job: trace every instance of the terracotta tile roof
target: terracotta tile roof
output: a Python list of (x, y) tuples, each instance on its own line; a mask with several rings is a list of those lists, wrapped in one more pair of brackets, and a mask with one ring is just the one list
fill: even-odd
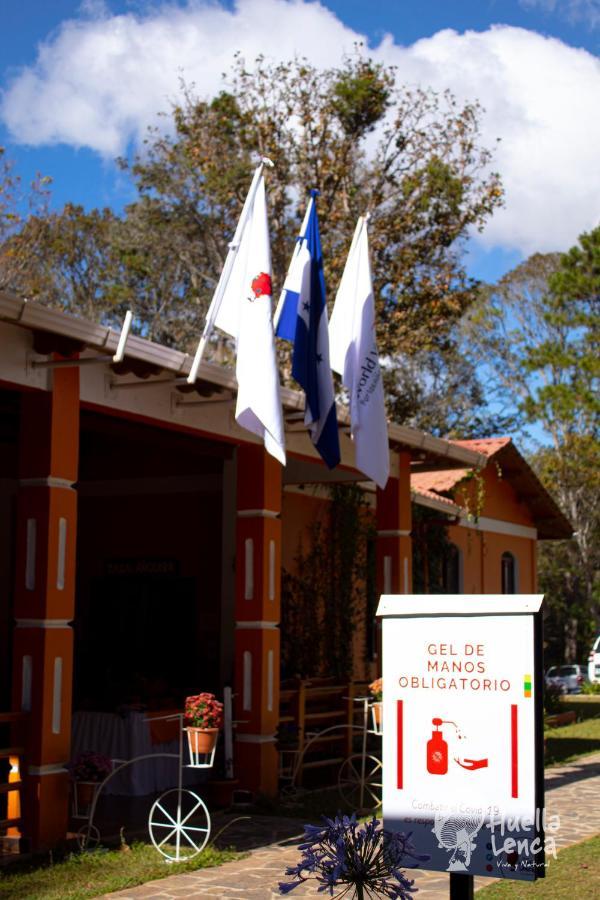
[(411, 474), (411, 487), (419, 493), (436, 492), (439, 496), (439, 493), (450, 492), (467, 474), (468, 470), (464, 469), (449, 469), (451, 470), (433, 471)]
[(450, 442), (459, 446), (474, 450), (487, 456), (491, 457), (501, 449), (512, 442), (511, 437), (502, 437), (498, 438), (473, 439), (465, 440), (451, 440)]
[(454, 511), (457, 508), (455, 502), (450, 498), (437, 493), (433, 490), (429, 490), (425, 488), (419, 487), (415, 484), (415, 480), (416, 476), (411, 476), (411, 491), (421, 497), (436, 501), (438, 503), (442, 503), (448, 506), (450, 510)]
[[(499, 455), (497, 460), (502, 470), (502, 477), (512, 486), (516, 493), (527, 505), (537, 528), (539, 539), (565, 539), (572, 535), (572, 526), (537, 477), (535, 473), (516, 448), (510, 437), (493, 438), (453, 441), (451, 443), (476, 452), (489, 458)], [(414, 493), (428, 499), (440, 501), (454, 505), (452, 495), (453, 490), (468, 473), (466, 469), (446, 470), (417, 473), (411, 474), (411, 488)]]
[[(451, 492), (456, 485), (467, 475), (468, 469), (449, 469), (445, 470), (416, 473), (411, 476), (411, 487), (418, 493), (436, 492), (437, 495)], [(512, 442), (510, 437), (493, 438), (464, 440), (452, 440), (451, 443), (473, 450), (490, 458), (503, 448)]]

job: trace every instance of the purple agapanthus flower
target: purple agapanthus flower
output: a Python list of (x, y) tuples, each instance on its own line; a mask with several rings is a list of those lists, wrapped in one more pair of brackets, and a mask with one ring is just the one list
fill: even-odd
[(386, 831), (375, 817), (363, 825), (359, 824), (355, 814), (349, 817), (339, 815), (332, 819), (323, 817), (323, 826), (306, 825), (303, 841), (299, 846), (301, 857), (297, 865), (286, 869), (286, 876), (292, 876), (293, 880), (279, 883), (280, 894), (287, 894), (309, 879), (315, 879), (319, 885), (318, 893), (328, 893), (330, 897), (342, 898), (352, 893), (358, 900), (385, 897), (395, 900), (408, 900), (417, 889), (401, 868), (414, 868), (429, 857), (416, 853), (408, 835)]

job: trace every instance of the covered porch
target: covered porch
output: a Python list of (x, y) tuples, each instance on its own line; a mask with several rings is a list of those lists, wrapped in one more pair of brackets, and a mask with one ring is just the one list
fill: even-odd
[[(255, 793), (276, 794), (278, 787), (277, 729), (290, 697), (280, 691), (281, 558), (292, 553), (306, 524), (327, 501), (318, 491), (332, 482), (364, 482), (356, 468), (344, 409), (337, 414), (342, 436), (342, 465), (330, 474), (319, 460), (299, 418), (302, 397), (284, 389), (289, 465), (284, 469), (234, 423), (235, 388), (234, 374), (218, 366), (204, 363), (193, 391), (182, 383), (192, 361), (183, 353), (131, 337), (124, 364), (112, 363), (119, 335), (107, 329), (0, 294), (0, 339), (5, 350), (0, 367), (2, 416), (0, 489), (1, 569), (0, 637), (4, 670), (2, 708), (9, 717), (4, 755), (12, 770), (3, 792), (8, 799), (4, 827), (18, 829), (33, 848), (51, 847), (66, 837), (69, 814), (69, 778), (65, 765), (72, 757), (78, 717), (134, 715), (136, 710), (181, 709), (186, 694), (206, 690), (221, 695), (225, 685), (234, 687), (234, 766), (240, 785)], [(375, 549), (376, 592), (406, 592), (411, 590), (411, 470), (480, 464), (480, 455), (410, 428), (390, 426), (391, 477), (384, 492), (364, 483), (376, 524)], [(336, 701), (315, 712), (339, 715)], [(376, 653), (367, 672), (377, 674)]]

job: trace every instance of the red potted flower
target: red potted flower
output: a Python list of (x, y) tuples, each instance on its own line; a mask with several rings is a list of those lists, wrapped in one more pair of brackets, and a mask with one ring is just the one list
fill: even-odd
[(186, 698), (184, 715), (190, 750), (192, 756), (211, 753), (216, 744), (218, 734), (223, 722), (223, 705), (210, 693), (201, 693)]

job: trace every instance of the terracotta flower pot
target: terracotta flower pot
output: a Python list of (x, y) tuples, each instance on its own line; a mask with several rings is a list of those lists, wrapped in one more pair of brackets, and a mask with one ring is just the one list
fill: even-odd
[(190, 750), (193, 755), (204, 754), (210, 754), (216, 745), (219, 729), (215, 728), (207, 729), (191, 726), (186, 728)]

